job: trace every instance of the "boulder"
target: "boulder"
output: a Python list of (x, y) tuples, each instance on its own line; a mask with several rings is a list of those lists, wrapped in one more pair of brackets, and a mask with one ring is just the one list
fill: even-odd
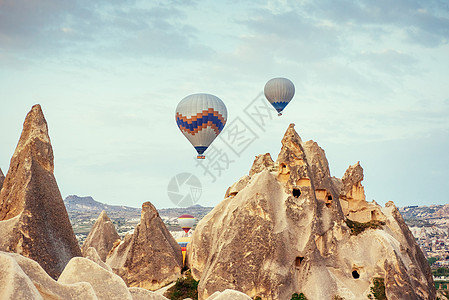
[(86, 258), (80, 257), (72, 258), (58, 279), (58, 283), (65, 284), (73, 284), (83, 282), (89, 283), (92, 287), (98, 299), (127, 299), (132, 300), (132, 296), (123, 280), (120, 277), (113, 273), (108, 271), (97, 264)]
[(120, 240), (120, 236), (118, 234), (114, 225), (108, 216), (107, 217), (106, 211), (102, 211), (99, 216), (92, 228), (83, 244), (81, 249), (85, 257), (86, 255), (85, 253), (89, 247), (95, 248), (101, 260), (105, 262), (108, 254), (117, 240)]
[(348, 169), (342, 180), (331, 176), (324, 150), (314, 141), (303, 142), (291, 123), (282, 140), (282, 148), (275, 163), (268, 154), (256, 157), (248, 177), (243, 177), (228, 189), (227, 197), (199, 222), (188, 246), (188, 261), (194, 278), (199, 281), (199, 300), (206, 299), (218, 292), (228, 289), (238, 290), (253, 298), (258, 296), (264, 299), (290, 299), (294, 293), (304, 293), (307, 299), (366, 299), (371, 292), (370, 288), (377, 279), (384, 283), (388, 299), (435, 299), (435, 290), (429, 266), (405, 223), (392, 202), (383, 207), (374, 202), (366, 203), (363, 186), (363, 168), (358, 163)]
[(168, 298), (156, 293), (142, 288), (134, 287), (130, 287), (129, 290), (133, 298), (133, 300), (168, 300)]
[(149, 202), (145, 202), (142, 206), (141, 220), (135, 229), (133, 234), (126, 235), (123, 241), (117, 243), (108, 256), (106, 262), (116, 274), (120, 275), (129, 287), (140, 287), (151, 290), (155, 290), (160, 288), (180, 277), (183, 265), (181, 248), (167, 229), (154, 206)]
[(10, 167), (0, 192), (0, 250), (18, 253), (37, 261), (52, 278), (57, 278), (72, 257), (81, 256), (81, 252), (74, 234), (72, 227), (53, 173), (54, 169), (53, 152), (48, 132), (48, 127), (40, 106), (35, 104), (27, 115), (23, 126), (23, 130), (10, 164)]
[(30, 259), (17, 254), (2, 252), (0, 251), (0, 278), (0, 299), (66, 299), (93, 300), (97, 298), (91, 285), (86, 282), (82, 282), (68, 285), (58, 283), (49, 276), (38, 263)]
[(241, 292), (233, 290), (227, 289), (222, 292), (218, 292), (218, 291), (212, 294), (207, 300), (252, 300), (252, 298), (245, 294)]
[(104, 262), (99, 256), (95, 248), (91, 247), (84, 251), (84, 257), (96, 263), (100, 266), (107, 270), (107, 271), (112, 272), (112, 271), (111, 267)]

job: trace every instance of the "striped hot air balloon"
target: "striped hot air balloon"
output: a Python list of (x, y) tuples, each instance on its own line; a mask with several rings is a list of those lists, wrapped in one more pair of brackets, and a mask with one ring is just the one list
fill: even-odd
[(264, 93), (266, 98), (277, 111), (279, 116), (282, 115), (282, 111), (288, 104), (292, 99), (295, 93), (295, 88), (293, 83), (289, 79), (283, 78), (273, 78), (267, 82), (264, 88)]
[(186, 97), (180, 101), (176, 109), (176, 122), (180, 130), (195, 148), (198, 154), (197, 158), (202, 159), (206, 158), (203, 154), (216, 137), (220, 134), (226, 123), (227, 119), (227, 110), (225, 104), (216, 96), (208, 94), (194, 94)]
[(181, 247), (183, 259), (183, 265), (185, 262), (186, 252), (188, 243), (190, 243), (191, 239), (191, 237), (180, 237), (182, 238), (178, 238), (176, 241), (179, 245)]
[(183, 230), (184, 230), (187, 235), (189, 231), (195, 223), (195, 219), (196, 220), (194, 216), (186, 214), (185, 214), (178, 217), (178, 223)]

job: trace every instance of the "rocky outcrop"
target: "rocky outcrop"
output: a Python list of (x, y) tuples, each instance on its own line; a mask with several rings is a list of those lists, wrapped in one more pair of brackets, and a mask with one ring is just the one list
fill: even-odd
[(0, 191), (1, 191), (5, 177), (0, 167)]
[(216, 292), (210, 296), (207, 300), (251, 300), (252, 298), (241, 292), (233, 290), (227, 289), (222, 292)]
[(59, 299), (92, 300), (104, 299), (163, 300), (167, 298), (150, 291), (138, 288), (128, 288), (121, 278), (115, 274), (106, 270), (95, 263), (87, 259), (79, 257), (74, 258), (69, 262), (57, 282), (47, 274), (37, 262), (17, 254), (4, 252), (0, 251), (0, 295), (0, 299)]
[(100, 215), (96, 221), (81, 248), (84, 256), (86, 256), (86, 252), (89, 247), (95, 248), (102, 261), (106, 261), (106, 257), (116, 241), (121, 239), (118, 234), (114, 225), (110, 219), (107, 215), (105, 211), (102, 211)]
[(341, 180), (331, 176), (324, 150), (312, 141), (303, 142), (291, 124), (287, 130), (282, 141), (282, 148), (275, 163), (268, 154), (256, 157), (249, 175), (243, 177), (228, 189), (225, 199), (198, 223), (188, 248), (188, 261), (194, 278), (199, 280), (199, 299), (206, 299), (215, 292), (230, 289), (242, 291), (252, 298), (258, 296), (264, 299), (290, 299), (293, 293), (304, 293), (308, 299), (333, 299), (337, 296), (347, 299), (366, 299), (371, 292), (370, 287), (378, 280), (385, 285), (388, 299), (435, 299), (435, 292), (429, 266), (395, 206), (389, 202), (384, 208), (373, 202), (366, 202), (362, 184), (363, 170), (359, 163), (349, 168)]
[(114, 272), (122, 277), (129, 287), (140, 287), (152, 290), (155, 290), (175, 280), (180, 277), (183, 265), (181, 248), (171, 235), (165, 226), (156, 209), (150, 202), (145, 202), (142, 206), (142, 211), (141, 220), (135, 229), (133, 234), (125, 236), (124, 240), (116, 244), (106, 259), (106, 263), (112, 268)]
[(96, 295), (91, 285), (86, 282), (81, 282), (70, 285), (61, 284), (52, 279), (42, 268), (37, 262), (14, 253), (0, 252), (0, 287), (0, 299), (75, 299), (82, 300), (97, 299)]
[(38, 262), (51, 277), (57, 278), (71, 258), (75, 256), (81, 256), (81, 252), (74, 234), (59, 190), (53, 173), (54, 167), (53, 152), (48, 133), (48, 127), (40, 106), (34, 105), (25, 120), (22, 133), (11, 161), (10, 167), (0, 193), (0, 251), (14, 252), (30, 258)]
[(107, 270), (107, 271), (112, 272), (112, 268), (103, 261), (99, 256), (95, 248), (91, 247), (87, 248), (83, 253), (84, 257), (96, 263), (100, 266)]
[(62, 284), (72, 284), (80, 282), (88, 282), (94, 290), (96, 295), (100, 295), (105, 299), (127, 299), (132, 300), (132, 297), (124, 281), (118, 276), (113, 273), (106, 270), (90, 260), (82, 257), (76, 257), (71, 259), (57, 281)]

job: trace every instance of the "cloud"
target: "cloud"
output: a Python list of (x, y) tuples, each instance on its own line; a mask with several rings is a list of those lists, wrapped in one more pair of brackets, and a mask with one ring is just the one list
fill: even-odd
[(13, 1), (0, 1), (0, 45), (4, 51), (28, 53), (30, 56), (38, 54), (42, 56), (73, 52), (97, 55), (100, 51), (108, 55), (121, 56), (125, 50), (129, 55), (136, 54), (143, 56), (194, 58), (207, 56), (213, 53), (212, 49), (202, 44), (194, 27), (187, 24), (183, 10), (194, 4), (194, 2), (180, 3), (176, 1), (146, 4), (133, 1), (97, 1), (92, 3), (84, 1), (64, 1), (48, 0), (33, 2), (23, 0)]
[[(403, 31), (406, 41), (428, 47), (435, 47), (447, 43), (449, 39), (449, 6), (443, 2), (437, 1), (412, 1), (408, 0), (394, 1), (383, 0), (379, 1), (336, 1), (322, 0), (306, 6), (312, 13), (331, 20), (339, 24), (353, 23), (360, 27), (361, 30), (374, 30), (378, 27), (392, 27)], [(390, 30), (384, 32), (388, 34)]]
[(386, 73), (393, 75), (409, 74), (414, 70), (415, 66), (418, 62), (418, 60), (412, 56), (394, 49), (387, 49), (380, 51), (363, 51), (359, 54), (354, 57), (354, 61), (360, 61), (366, 63), (370, 66), (374, 67), (381, 72)]

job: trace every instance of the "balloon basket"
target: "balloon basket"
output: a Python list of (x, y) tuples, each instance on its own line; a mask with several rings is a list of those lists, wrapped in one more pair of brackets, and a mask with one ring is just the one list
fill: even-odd
[(278, 112), (278, 116), (282, 116), (282, 115), (281, 111), (279, 114)]
[(197, 159), (205, 159), (205, 156), (203, 155), (199, 155), (198, 154)]

